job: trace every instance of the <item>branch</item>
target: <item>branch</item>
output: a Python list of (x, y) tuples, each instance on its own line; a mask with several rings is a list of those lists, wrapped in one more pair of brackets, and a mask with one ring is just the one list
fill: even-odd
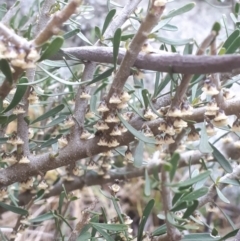
[(122, 61), (119, 68), (118, 69), (114, 78), (108, 94), (106, 102), (108, 103), (110, 99), (113, 95), (114, 93), (118, 95), (122, 92), (123, 87), (126, 81), (130, 74), (130, 68), (133, 66), (142, 47), (155, 25), (159, 22), (161, 16), (165, 8), (165, 3), (164, 5), (159, 7), (155, 5), (155, 0), (153, 0), (151, 6), (145, 18), (142, 22), (137, 32), (132, 40)]
[(12, 17), (16, 15), (16, 13), (18, 10), (21, 4), (21, 0), (20, 2), (18, 1), (16, 1), (15, 4), (12, 5), (8, 11), (4, 16), (1, 21), (4, 25), (8, 26), (10, 21)]
[[(141, 0), (129, 0), (125, 5), (125, 6), (116, 18), (114, 18), (110, 25), (108, 27), (104, 35), (105, 40), (106, 39), (112, 37), (117, 28), (121, 27), (123, 23), (127, 20), (130, 14), (134, 11)], [(74, 115), (77, 121), (77, 125), (73, 128), (73, 133), (75, 137), (80, 136), (79, 129), (83, 128), (85, 118), (85, 114), (88, 104), (88, 100), (84, 99), (80, 99), (80, 96), (83, 90), (89, 92), (90, 92), (90, 88), (85, 86), (84, 90), (81, 86), (77, 92), (76, 97)], [(85, 81), (93, 78), (94, 71), (96, 67), (96, 63), (92, 62), (85, 63), (85, 67), (81, 81)], [(101, 42), (98, 40), (95, 45), (96, 46), (100, 46)]]
[[(40, 30), (42, 28), (42, 30), (36, 37), (33, 41), (34, 45), (39, 46), (45, 42), (49, 39), (54, 35), (56, 35), (59, 31), (62, 24), (68, 20), (72, 14), (74, 14), (77, 8), (81, 3), (83, 1), (79, 0), (71, 0), (61, 11), (56, 13), (53, 17), (47, 24), (43, 29), (42, 27), (45, 23), (44, 21), (39, 27)], [(43, 13), (42, 14), (43, 17), (46, 13), (46, 10), (49, 6), (47, 3)]]
[[(64, 148), (59, 151), (59, 155), (55, 157), (55, 155), (51, 153), (46, 153), (36, 156), (32, 155), (28, 156), (31, 162), (29, 164), (25, 164), (19, 163), (0, 171), (0, 188), (7, 186), (15, 182), (20, 182), (25, 181), (29, 177), (38, 175), (39, 171), (44, 173), (49, 170), (55, 169), (59, 167), (68, 165), (74, 163), (79, 160), (87, 157), (96, 155), (100, 153), (105, 152), (112, 148), (100, 146), (96, 145), (99, 141), (100, 137), (96, 136), (95, 138), (87, 140), (80, 140), (76, 141), (70, 138), (69, 144)], [(153, 121), (145, 121), (139, 117), (133, 119), (130, 123), (135, 129), (140, 130), (145, 122), (149, 126), (155, 135), (159, 132), (158, 127), (162, 119), (158, 119)], [(225, 112), (228, 116), (239, 112), (240, 99), (234, 99), (232, 100), (226, 101), (226, 105)], [(200, 122), (204, 120), (205, 107), (200, 107), (202, 108), (195, 109), (192, 115), (186, 118), (189, 120)], [(119, 138), (120, 145), (127, 145), (134, 140), (134, 136), (131, 133), (127, 132)]]
[[(219, 72), (220, 73), (230, 72), (236, 69), (239, 69), (240, 61), (240, 55), (233, 54), (231, 55), (203, 56), (187, 55), (183, 55), (172, 53), (162, 53), (164, 52), (147, 54), (140, 52), (134, 64), (136, 68), (163, 72), (167, 72), (187, 74), (206, 74)], [(72, 55), (80, 60), (84, 60), (102, 63), (106, 63), (113, 64), (113, 49), (110, 47), (98, 47), (92, 46), (90, 47), (84, 47), (62, 48), (63, 52), (51, 58), (53, 60), (62, 60), (62, 55), (66, 53), (66, 58), (69, 59), (68, 54)], [(122, 48), (119, 49), (118, 59), (117, 63), (120, 64), (122, 61), (126, 53), (126, 50)]]
[[(184, 76), (183, 74), (182, 80), (180, 84), (177, 88), (176, 92), (172, 101), (171, 107), (179, 107), (180, 104), (183, 99), (184, 96), (187, 91), (188, 87), (193, 75), (189, 74), (185, 74)], [(216, 37), (216, 33), (215, 32), (211, 32), (209, 36), (205, 39), (199, 48), (196, 54), (197, 55), (203, 55), (206, 49)]]

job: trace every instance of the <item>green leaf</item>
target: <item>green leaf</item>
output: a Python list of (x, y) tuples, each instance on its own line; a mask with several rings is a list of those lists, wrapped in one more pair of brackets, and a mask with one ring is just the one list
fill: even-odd
[(193, 191), (188, 194), (187, 194), (180, 199), (182, 201), (191, 201), (195, 200), (200, 197), (204, 195), (208, 192), (208, 188), (207, 187), (203, 187), (199, 189)]
[(11, 122), (17, 119), (17, 115), (13, 114), (9, 116), (8, 117), (8, 118), (6, 122), (4, 123), (2, 127), (4, 128), (5, 127)]
[(220, 178), (219, 182), (222, 183), (228, 184), (236, 186), (240, 186), (240, 184), (239, 180), (234, 179), (224, 178), (222, 181)]
[(180, 160), (180, 155), (177, 153), (173, 153), (172, 157), (171, 158), (170, 162), (172, 166), (172, 167), (170, 171), (170, 180), (172, 181), (174, 176), (177, 169), (179, 158)]
[(144, 193), (146, 196), (150, 196), (151, 194), (151, 187), (150, 178), (149, 177), (147, 167), (145, 170), (145, 180)]
[(0, 144), (3, 144), (7, 142), (8, 138), (9, 137), (1, 137), (0, 140)]
[(235, 229), (237, 230), (231, 231), (231, 232), (227, 234), (223, 237), (220, 239), (218, 240), (220, 241), (224, 241), (232, 237), (236, 236), (237, 232), (238, 234), (239, 229)]
[(134, 128), (126, 121), (125, 121), (119, 113), (117, 113), (118, 116), (122, 123), (129, 131), (130, 132), (137, 138), (142, 141), (148, 143), (152, 144), (156, 144), (155, 140), (151, 138), (145, 136)]
[(230, 202), (224, 195), (217, 186), (215, 186), (218, 196), (222, 201), (228, 204), (230, 204)]
[(64, 191), (62, 191), (59, 196), (59, 200), (58, 209), (59, 214), (61, 214), (62, 208), (64, 201), (64, 199), (66, 196)]
[(154, 230), (152, 233), (152, 236), (159, 236), (166, 233), (167, 229), (166, 224), (164, 224)]
[(114, 70), (114, 68), (111, 68), (107, 70), (101, 74), (97, 76), (87, 83), (87, 85), (90, 85), (99, 81), (108, 77), (112, 75), (112, 73)]
[(170, 24), (167, 24), (161, 28), (162, 30), (169, 31), (178, 31), (178, 27)]
[(190, 234), (184, 235), (184, 237), (180, 240), (183, 241), (216, 241), (220, 240), (212, 237), (211, 237), (209, 233), (198, 233), (196, 234)]
[(137, 241), (142, 241), (142, 239), (144, 227), (146, 223), (149, 216), (150, 215), (155, 203), (154, 199), (151, 199), (146, 206), (143, 212), (143, 215), (139, 225), (137, 237)]
[(57, 142), (58, 140), (62, 135), (60, 134), (61, 135), (57, 135), (57, 137), (53, 138), (51, 138), (45, 142), (40, 146), (40, 149), (47, 147)]
[(182, 210), (187, 208), (188, 206), (186, 201), (182, 202), (180, 202), (175, 205), (175, 206), (170, 210), (174, 212)]
[(142, 95), (144, 103), (145, 109), (149, 108), (148, 107), (149, 102), (148, 97), (149, 93), (148, 90), (144, 89), (142, 91)]
[(95, 36), (99, 39), (103, 38), (102, 37), (100, 28), (97, 26), (95, 26)]
[(72, 30), (64, 34), (63, 37), (65, 40), (70, 38), (74, 36), (80, 32), (80, 29), (75, 29), (73, 30)]
[[(82, 32), (80, 32), (76, 35), (85, 42), (92, 46), (93, 45), (85, 36)], [(75, 29), (71, 26), (70, 24), (70, 28), (73, 29)]]
[(212, 28), (212, 31), (214, 31), (218, 34), (220, 32), (221, 28), (221, 26), (219, 22), (215, 22)]
[(116, 13), (116, 9), (113, 9), (109, 11), (105, 19), (102, 30), (102, 34), (103, 36), (105, 32), (113, 18)]
[(40, 215), (37, 217), (33, 219), (28, 220), (32, 223), (39, 222), (41, 222), (52, 219), (54, 217), (52, 213), (53, 212), (47, 212), (47, 213)]
[(236, 51), (240, 46), (240, 36), (236, 38), (234, 42), (233, 40), (233, 43), (229, 46), (230, 47), (226, 49), (226, 54), (232, 54), (236, 52)]
[(12, 74), (8, 61), (4, 59), (0, 59), (0, 69), (5, 76), (7, 81), (10, 83), (11, 86), (13, 82), (13, 80)]
[(80, 85), (84, 83), (80, 82), (73, 82), (67, 81), (56, 76), (45, 69), (40, 65), (37, 66), (44, 71), (48, 76), (57, 81), (63, 84), (70, 85)]
[(64, 38), (60, 36), (58, 36), (54, 38), (48, 46), (43, 52), (41, 55), (40, 59), (37, 61), (40, 62), (51, 57), (52, 56), (57, 53), (62, 46), (64, 42)]
[(192, 215), (193, 212), (197, 209), (198, 205), (199, 202), (196, 200), (194, 200), (193, 203), (193, 205), (189, 206), (185, 212), (182, 218), (184, 219), (190, 217), (188, 216)]
[(167, 15), (162, 17), (162, 19), (170, 18), (174, 17), (178, 15), (180, 15), (189, 11), (194, 8), (196, 4), (194, 3), (189, 3), (180, 8), (176, 10), (172, 11)]
[(47, 112), (37, 118), (33, 121), (30, 123), (33, 124), (35, 123), (43, 120), (53, 116), (60, 112), (60, 111), (64, 109), (65, 105), (64, 107), (64, 104), (61, 104), (59, 105)]
[(106, 232), (100, 228), (96, 226), (93, 226), (104, 238), (106, 241), (114, 241), (114, 239)]
[(121, 38), (121, 28), (119, 28), (115, 31), (113, 39), (113, 62), (115, 69), (117, 65), (117, 59), (119, 51), (119, 49)]
[(232, 173), (233, 170), (231, 165), (227, 160), (222, 154), (214, 145), (210, 144), (211, 148), (212, 146), (213, 152), (214, 153), (212, 153), (214, 157), (224, 170), (228, 173)]
[(104, 229), (110, 231), (120, 232), (124, 231), (128, 229), (128, 226), (124, 224), (110, 224), (100, 223), (90, 222), (90, 223), (94, 228), (98, 227), (96, 228)]
[(173, 39), (162, 37), (156, 37), (158, 40), (166, 44), (177, 46), (180, 46), (185, 45), (193, 41), (193, 39)]
[(211, 146), (208, 141), (208, 136), (206, 132), (206, 128), (204, 124), (202, 124), (201, 133), (201, 135), (199, 147), (199, 151), (205, 154), (211, 153), (213, 152), (213, 148), (212, 150)]
[(137, 146), (136, 147), (134, 154), (134, 166), (137, 167), (141, 167), (143, 162), (143, 156), (144, 146), (144, 142), (140, 141), (139, 141)]
[(19, 207), (14, 206), (6, 204), (7, 203), (0, 202), (0, 206), (5, 209), (12, 212), (22, 215), (28, 215), (28, 211)]
[(62, 115), (56, 118), (48, 124), (45, 126), (40, 128), (48, 128), (56, 125), (63, 122), (66, 118), (66, 116), (64, 115)]
[(202, 180), (207, 178), (210, 175), (211, 171), (205, 171), (194, 177), (185, 181), (171, 185), (171, 186), (176, 187), (186, 187), (194, 184)]
[[(18, 105), (25, 93), (28, 87), (26, 86), (22, 86), (18, 85), (15, 94), (11, 102), (8, 106), (2, 113), (5, 113), (14, 108), (14, 107)], [(19, 81), (19, 83), (27, 83), (28, 81), (29, 80), (25, 77), (22, 77)]]
[(227, 39), (223, 45), (222, 48), (228, 49), (237, 38), (238, 37), (239, 37), (240, 32), (238, 29), (233, 32), (232, 33)]

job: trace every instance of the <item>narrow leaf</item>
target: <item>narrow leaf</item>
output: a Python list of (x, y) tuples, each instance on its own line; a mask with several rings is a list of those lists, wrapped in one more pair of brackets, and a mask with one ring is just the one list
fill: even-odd
[(144, 142), (140, 141), (139, 141), (137, 146), (136, 147), (134, 155), (134, 166), (137, 167), (141, 167), (143, 162), (143, 156), (144, 146)]
[(126, 121), (125, 121), (119, 113), (117, 113), (118, 116), (122, 123), (135, 137), (144, 142), (152, 144), (156, 144), (155, 140), (151, 138), (145, 136), (134, 128)]
[[(28, 87), (26, 86), (24, 86), (18, 85), (15, 94), (11, 102), (8, 106), (2, 113), (4, 113), (12, 109), (16, 106), (18, 105), (25, 93)], [(19, 81), (19, 83), (27, 83), (28, 81), (29, 80), (25, 77), (22, 77)]]
[(214, 157), (215, 157), (217, 161), (226, 172), (231, 173), (233, 170), (231, 165), (228, 161), (222, 154), (214, 145), (210, 144), (213, 150), (213, 153), (212, 153)]
[(177, 169), (179, 158), (180, 160), (180, 155), (178, 153), (174, 153), (171, 158), (170, 162), (172, 166), (171, 170), (170, 171), (170, 180), (172, 181), (174, 176)]
[(0, 69), (5, 76), (7, 81), (10, 83), (11, 86), (13, 82), (13, 80), (12, 74), (8, 61), (4, 59), (0, 59)]
[(237, 38), (239, 36), (240, 32), (240, 30), (236, 29), (236, 30), (232, 32), (232, 33), (227, 39), (223, 45), (222, 47), (226, 49), (228, 49)]
[(226, 54), (232, 54), (236, 52), (236, 51), (240, 46), (240, 36), (236, 38), (234, 42), (233, 40), (233, 43), (228, 47), (230, 48), (226, 49)]
[(230, 202), (224, 195), (220, 190), (218, 187), (215, 187), (219, 198), (224, 202), (228, 204), (230, 204)]
[(212, 150), (211, 146), (208, 141), (208, 136), (206, 132), (206, 128), (204, 124), (203, 123), (201, 131), (201, 135), (199, 147), (199, 151), (205, 154), (212, 153), (213, 150)]
[(53, 218), (54, 217), (52, 213), (50, 212), (40, 215), (37, 217), (33, 219), (28, 220), (32, 223), (37, 222), (42, 222)]
[(115, 31), (113, 41), (113, 60), (114, 66), (116, 69), (117, 63), (117, 59), (119, 51), (119, 49), (121, 38), (121, 28), (119, 28)]
[(146, 196), (150, 196), (151, 194), (151, 187), (150, 178), (149, 177), (147, 167), (145, 170), (145, 180), (144, 193)]
[(38, 117), (38, 118), (31, 122), (31, 124), (34, 124), (35, 123), (43, 120), (53, 116), (60, 112), (60, 111), (64, 109), (65, 105), (64, 107), (64, 104), (61, 104), (57, 106), (44, 114)]
[(95, 36), (99, 39), (103, 38), (102, 37), (100, 28), (97, 26), (95, 26)]
[(162, 225), (156, 229), (152, 232), (152, 236), (159, 236), (166, 233), (167, 229), (166, 224), (164, 224)]
[(171, 185), (174, 187), (184, 187), (192, 185), (202, 180), (207, 178), (210, 175), (211, 171), (205, 171), (194, 177), (185, 181), (175, 184)]
[(113, 18), (116, 13), (116, 9), (113, 9), (109, 11), (104, 22), (102, 30), (102, 35), (104, 34), (106, 30)]
[(149, 216), (150, 215), (155, 203), (154, 199), (153, 199), (149, 201), (145, 208), (143, 212), (143, 215), (140, 223), (139, 226), (137, 238), (137, 241), (142, 241), (142, 239), (144, 227), (146, 223)]
[(100, 228), (96, 226), (93, 226), (104, 238), (106, 241), (114, 241), (114, 239), (106, 232)]
[(111, 68), (107, 70), (93, 79), (86, 84), (89, 85), (90, 85), (99, 81), (108, 77), (112, 75), (112, 73), (114, 70), (114, 68)]
[(162, 19), (170, 18), (174, 17), (178, 15), (180, 15), (189, 11), (194, 8), (196, 4), (194, 3), (189, 3), (180, 8), (176, 10), (172, 11), (167, 15), (162, 17)]
[(75, 29), (73, 30), (72, 30), (64, 34), (63, 37), (65, 40), (70, 38), (74, 36), (80, 32), (80, 29)]
[(202, 187), (202, 188), (195, 190), (186, 195), (181, 198), (181, 201), (191, 201), (195, 200), (200, 197), (204, 195), (208, 192), (208, 188), (206, 187)]
[(48, 46), (43, 52), (41, 55), (40, 59), (37, 61), (39, 62), (43, 61), (42, 60), (50, 58), (52, 56), (57, 53), (62, 46), (64, 42), (64, 38), (60, 36), (58, 36), (54, 38)]
[(6, 204), (7, 203), (0, 202), (0, 206), (5, 209), (12, 212), (22, 215), (28, 215), (28, 211), (19, 207), (14, 206)]
[(128, 229), (128, 226), (123, 224), (110, 224), (100, 223), (90, 222), (91, 225), (95, 228), (97, 227), (101, 229), (106, 229), (104, 230), (119, 232), (124, 231)]
[(187, 208), (187, 209), (184, 214), (182, 218), (184, 219), (190, 217), (188, 216), (192, 215), (193, 212), (197, 209), (198, 205), (198, 201), (196, 200), (194, 200), (193, 203), (194, 204)]

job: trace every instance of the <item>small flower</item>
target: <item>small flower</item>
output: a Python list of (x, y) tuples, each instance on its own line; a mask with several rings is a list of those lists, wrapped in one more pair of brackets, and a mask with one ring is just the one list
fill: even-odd
[(165, 0), (155, 0), (154, 2), (154, 6), (158, 7), (162, 7), (166, 5), (167, 1)]
[(22, 157), (19, 162), (19, 163), (23, 163), (26, 164), (30, 163), (30, 161), (26, 156), (22, 156)]
[(208, 81), (207, 79), (204, 83), (204, 87), (203, 85), (202, 91), (206, 94), (211, 96), (216, 95), (219, 93), (219, 89), (218, 91), (214, 83), (212, 83), (212, 81), (208, 79)]
[(120, 96), (121, 101), (123, 102), (127, 102), (131, 99), (131, 95), (127, 94), (129, 93), (125, 91), (123, 91)]
[(112, 136), (121, 136), (122, 134), (121, 129), (120, 131), (118, 125), (115, 125), (111, 133), (109, 134)]
[(240, 121), (238, 118), (233, 122), (231, 130), (235, 132), (240, 132)]
[(35, 104), (39, 102), (39, 99), (37, 95), (34, 91), (31, 91), (29, 95), (28, 100), (30, 104)]
[(235, 98), (235, 94), (231, 91), (228, 89), (223, 88), (222, 91), (223, 89), (223, 95), (225, 100), (228, 100), (233, 98), (234, 96)]
[(80, 95), (80, 99), (90, 99), (91, 97), (91, 96), (87, 90), (82, 90), (82, 93)]
[(199, 133), (196, 131), (195, 130), (191, 130), (188, 135), (187, 137), (187, 141), (191, 142), (196, 141), (198, 141), (200, 138)]
[(67, 146), (68, 142), (67, 138), (64, 136), (62, 136), (62, 137), (58, 139), (58, 145), (60, 149), (65, 148), (63, 147)]
[(158, 130), (165, 132), (167, 129), (167, 123), (165, 121), (161, 121), (159, 125)]
[(181, 219), (183, 216), (183, 212), (181, 211), (177, 211), (174, 213), (177, 218)]
[(193, 114), (193, 107), (186, 102), (184, 102), (181, 106), (181, 111), (183, 116), (193, 115), (191, 114)]
[(9, 106), (10, 102), (5, 99), (3, 101), (3, 108), (7, 108)]
[(120, 104), (122, 102), (118, 95), (116, 94), (118, 93), (114, 93), (111, 97), (109, 101), (109, 103), (114, 104)]
[(101, 101), (97, 109), (98, 112), (105, 112), (109, 111), (109, 107), (108, 109), (107, 105), (105, 101)]
[(160, 115), (164, 116), (168, 113), (169, 107), (162, 107), (158, 110), (157, 111)]
[(123, 216), (123, 220), (125, 225), (129, 225), (133, 223), (133, 221), (128, 215), (124, 214), (121, 216)]
[(19, 105), (18, 105), (14, 108), (13, 113), (14, 114), (16, 115), (25, 113), (25, 110)]
[(144, 124), (141, 130), (145, 136), (150, 137), (154, 136), (152, 131), (151, 130), (148, 125)]
[(206, 124), (206, 132), (208, 136), (213, 136), (217, 133), (215, 127), (214, 129), (214, 125), (213, 124), (209, 122), (209, 123)]
[(20, 183), (22, 188), (25, 189), (29, 189), (33, 187), (33, 178), (29, 178), (27, 181), (23, 182)]
[(226, 120), (229, 118), (224, 114), (226, 113), (222, 110), (219, 110), (216, 114), (216, 115), (214, 119), (214, 121), (218, 122), (219, 121)]
[(149, 107), (145, 112), (144, 117), (145, 118), (149, 120), (153, 120), (157, 119), (158, 116), (154, 113), (153, 112)]
[(150, 43), (146, 42), (145, 42), (142, 47), (141, 51), (147, 54), (151, 53), (155, 53), (156, 51), (151, 45)]
[(127, 121), (130, 121), (132, 118), (134, 114), (132, 113), (134, 112), (126, 112), (122, 114), (122, 118)]
[(108, 146), (108, 143), (104, 137), (101, 137), (98, 143), (97, 144), (97, 145), (102, 146)]
[(73, 120), (72, 116), (70, 116), (66, 118), (63, 124), (63, 127), (66, 128), (70, 128), (74, 126), (75, 125), (75, 121)]
[(125, 153), (125, 159), (128, 161), (133, 162), (134, 160), (132, 153), (130, 149), (127, 149)]
[(166, 143), (165, 142), (164, 139), (162, 135), (156, 135), (155, 138), (156, 142), (158, 145), (162, 145)]
[(170, 109), (169, 109), (167, 113), (168, 116), (171, 117), (182, 117), (182, 115), (183, 115), (181, 110), (179, 108), (175, 107), (174, 107)]
[(128, 131), (126, 127), (125, 127), (122, 123), (118, 125), (119, 130), (123, 133), (124, 133)]
[(85, 115), (85, 117), (91, 119), (89, 118), (94, 118), (95, 116), (94, 112), (88, 111), (87, 111)]
[(117, 105), (117, 109), (121, 109), (119, 110), (126, 109), (128, 106), (128, 104), (124, 102), (121, 103)]
[(36, 51), (37, 50), (32, 48), (28, 54), (27, 56), (27, 60), (29, 60), (35, 62), (40, 58), (40, 57), (39, 53)]
[(216, 113), (219, 109), (215, 100), (215, 99), (215, 98), (211, 100), (213, 101), (208, 102), (205, 110), (205, 115), (215, 115)]
[(9, 136), (9, 140), (8, 138), (7, 143), (14, 145), (20, 145), (24, 144), (23, 140), (14, 133), (10, 138)]
[(41, 189), (46, 190), (48, 187), (48, 185), (45, 180), (43, 180), (38, 184), (38, 188)]
[(81, 174), (81, 171), (79, 167), (74, 167), (72, 171), (73, 175), (78, 176)]
[(175, 135), (175, 133), (176, 133), (174, 128), (172, 124), (171, 123), (167, 123), (167, 127), (165, 131), (165, 133), (171, 135)]
[(120, 122), (120, 121), (117, 115), (113, 113), (109, 113), (105, 120), (105, 122), (110, 123), (116, 123)]
[(2, 161), (8, 163), (6, 164), (12, 165), (18, 162), (17, 161), (17, 160), (15, 155), (13, 154), (7, 155), (4, 153), (2, 157)]
[(176, 118), (174, 121), (173, 125), (175, 126), (173, 127), (180, 128), (184, 128), (188, 126), (187, 122), (184, 121), (180, 118)]
[(164, 140), (165, 144), (169, 145), (170, 144), (174, 143), (175, 141), (172, 136), (171, 136), (167, 134), (164, 136)]
[(238, 141), (240, 140), (236, 141), (233, 143), (236, 148), (240, 149), (240, 141)]
[(104, 121), (100, 120), (93, 126), (93, 127), (97, 129), (98, 130), (102, 131), (110, 129), (109, 128), (109, 127)]
[(120, 190), (120, 186), (116, 184), (112, 184), (114, 185), (108, 187), (115, 193), (119, 192)]
[(113, 154), (111, 150), (109, 150), (109, 151), (101, 153), (99, 154), (102, 156), (109, 157), (113, 157)]
[(109, 142), (108, 143), (108, 147), (115, 147), (120, 145), (120, 143), (116, 140), (118, 139), (113, 138), (115, 139), (113, 139)]
[(31, 139), (33, 138), (34, 134), (34, 132), (32, 128), (29, 128), (28, 131), (28, 138)]
[(11, 63), (11, 65), (15, 67), (24, 68), (24, 67), (26, 64), (25, 60), (23, 59), (15, 58), (17, 59), (12, 59), (10, 63)]
[(80, 138), (81, 139), (85, 140), (89, 138), (91, 136), (91, 132), (90, 134), (87, 130), (83, 130), (81, 135)]

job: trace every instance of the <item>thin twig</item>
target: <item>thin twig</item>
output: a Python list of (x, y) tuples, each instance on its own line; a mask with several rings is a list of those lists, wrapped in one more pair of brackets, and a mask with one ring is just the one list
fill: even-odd
[[(15, 16), (17, 11), (19, 8), (21, 4), (21, 1), (16, 1), (10, 8), (8, 11), (1, 20), (1, 21), (4, 25), (8, 26), (11, 19), (11, 18)], [(16, 5), (17, 3), (17, 7)]]

